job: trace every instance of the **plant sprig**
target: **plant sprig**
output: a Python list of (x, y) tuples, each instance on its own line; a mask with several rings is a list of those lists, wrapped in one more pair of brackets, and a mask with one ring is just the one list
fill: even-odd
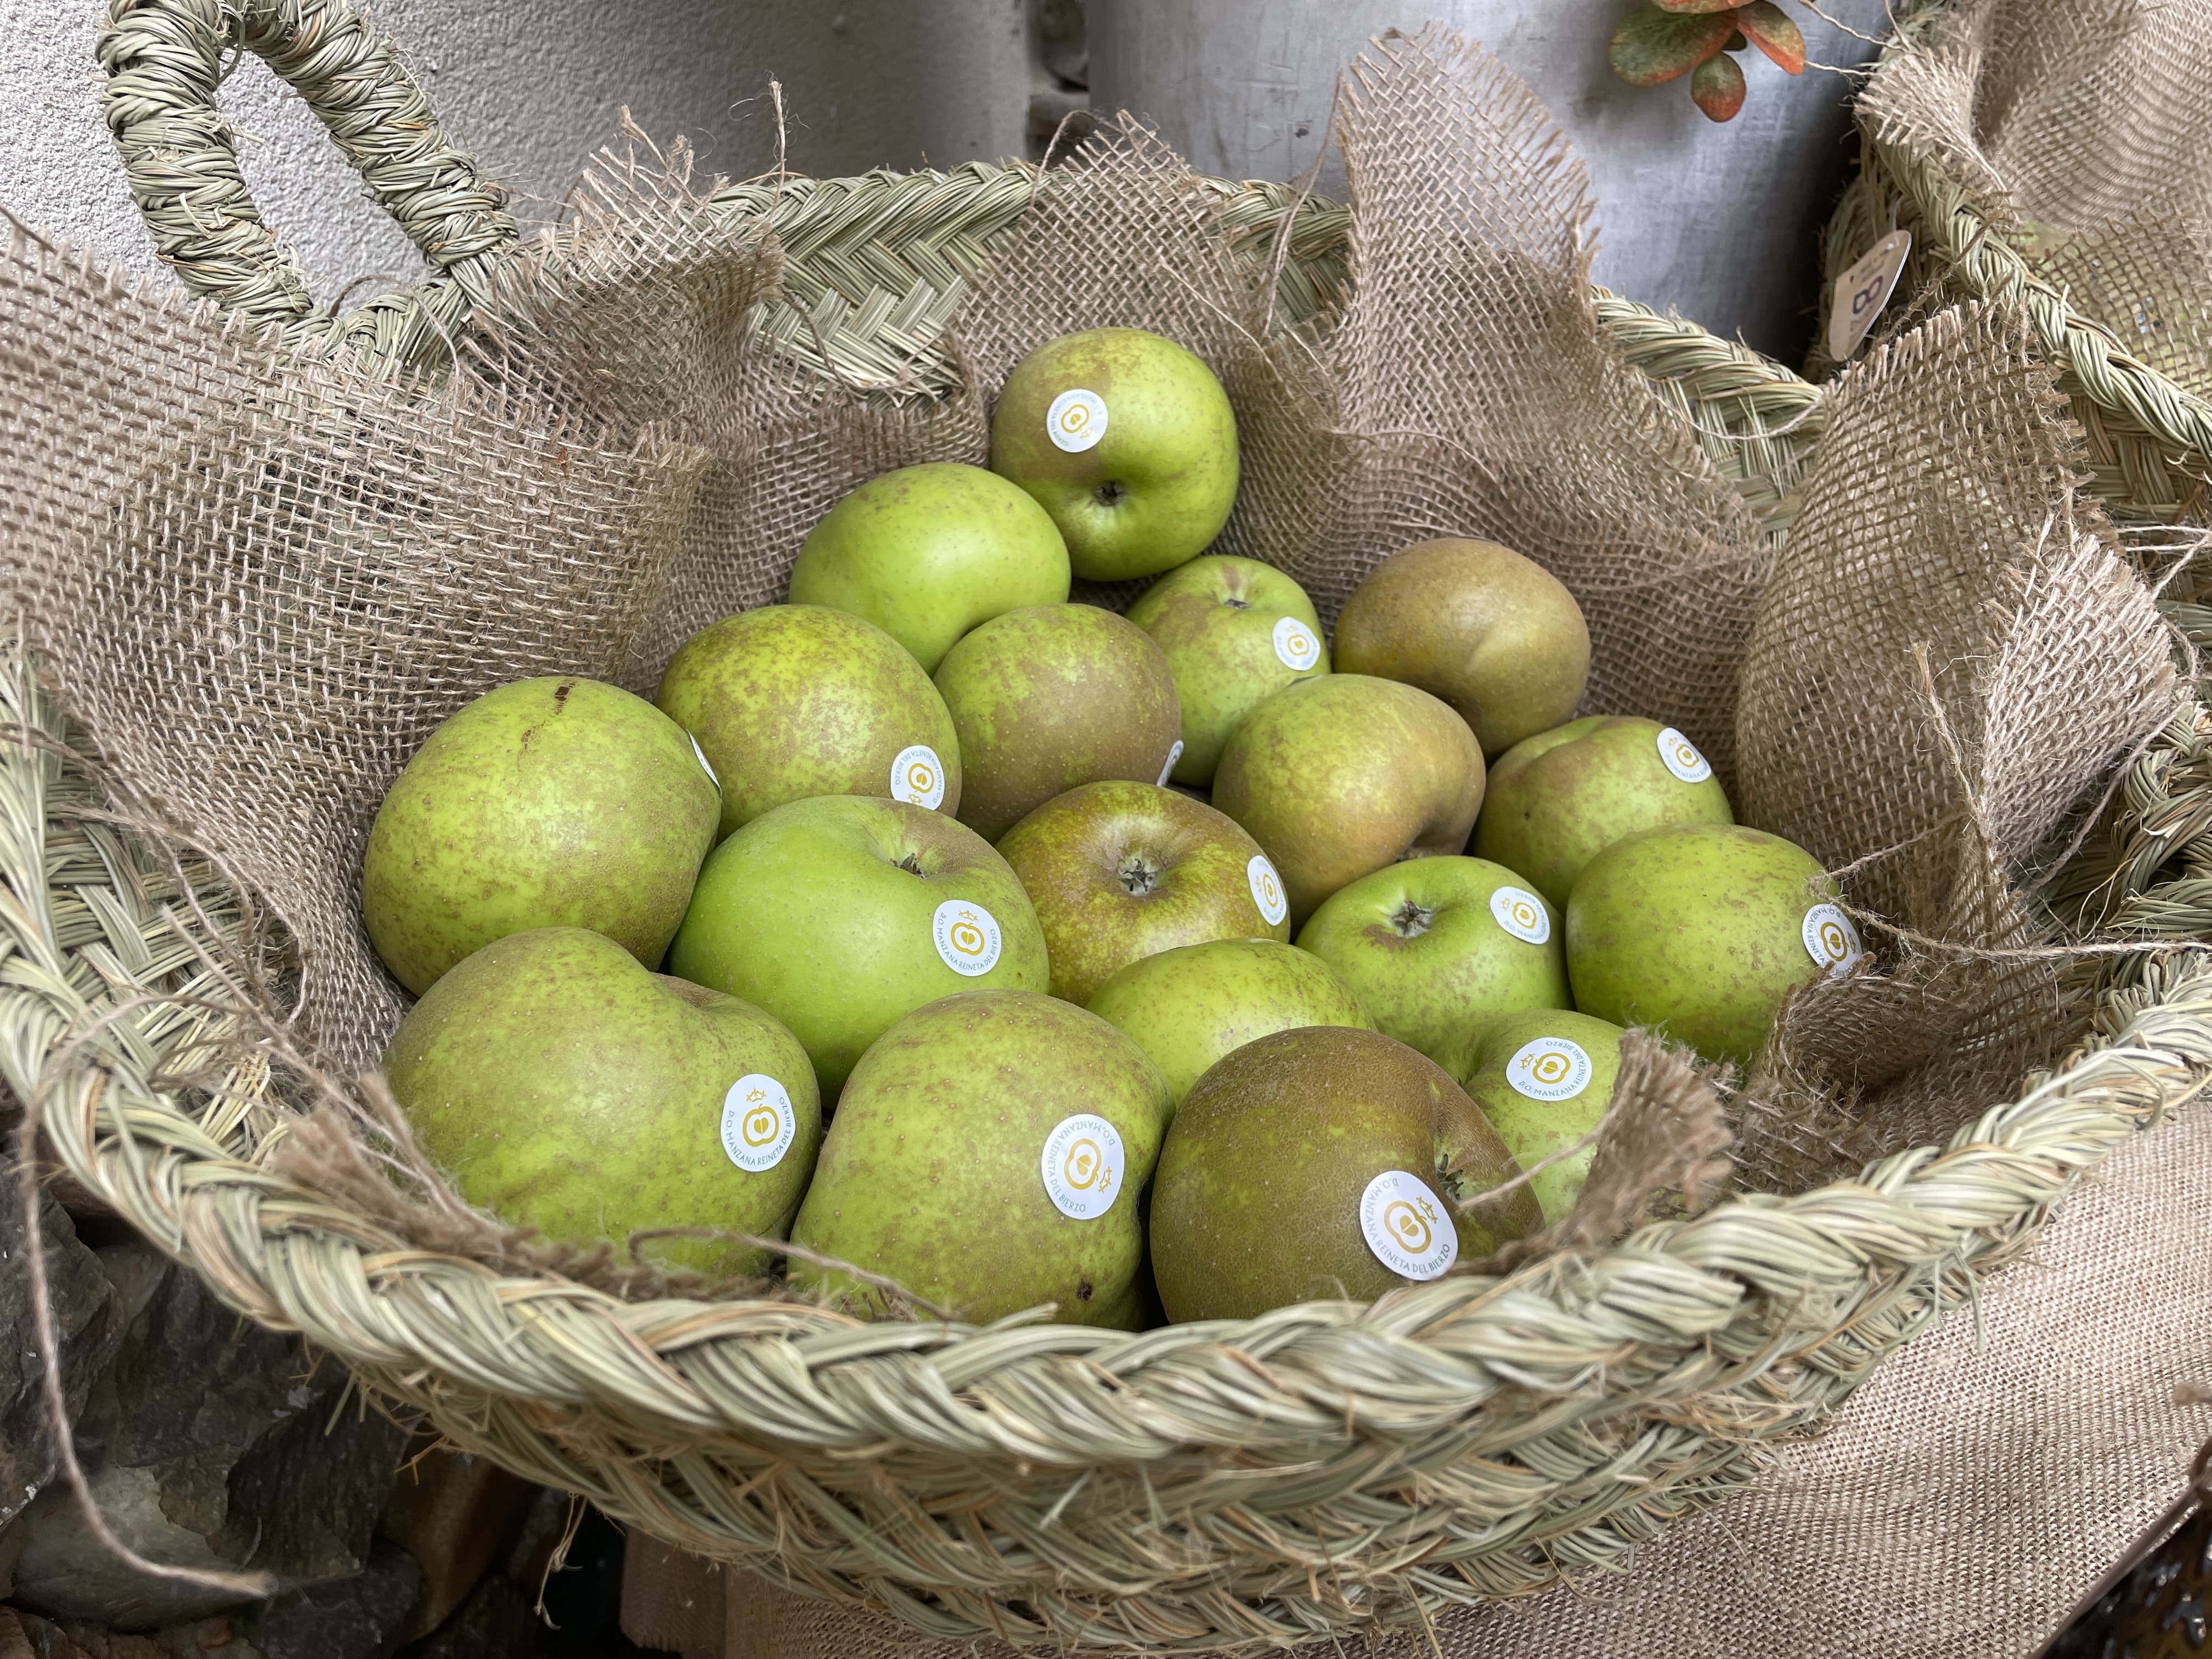
[(1689, 75), (1691, 96), (1702, 112), (1714, 122), (1728, 122), (1741, 110), (1747, 88), (1743, 70), (1732, 54), (1753, 46), (1791, 76), (1802, 74), (1806, 67), (1806, 45), (1798, 26), (1771, 0), (1649, 0), (1621, 21), (1611, 39), (1609, 59), (1615, 74), (1634, 86), (1653, 86)]

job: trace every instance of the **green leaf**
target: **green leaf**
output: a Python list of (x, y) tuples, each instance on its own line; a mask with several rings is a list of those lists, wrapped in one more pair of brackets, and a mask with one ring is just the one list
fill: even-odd
[(1608, 58), (1616, 75), (1634, 86), (1653, 86), (1677, 78), (1715, 57), (1733, 31), (1733, 14), (1675, 15), (1648, 4), (1626, 18), (1612, 37)]
[(1796, 23), (1770, 0), (1753, 0), (1736, 15), (1736, 26), (1765, 55), (1791, 75), (1800, 75), (1806, 66), (1806, 45)]
[(1719, 54), (1699, 64), (1692, 76), (1691, 95), (1703, 112), (1714, 122), (1725, 122), (1734, 118), (1741, 107), (1747, 87), (1741, 70), (1733, 58)]

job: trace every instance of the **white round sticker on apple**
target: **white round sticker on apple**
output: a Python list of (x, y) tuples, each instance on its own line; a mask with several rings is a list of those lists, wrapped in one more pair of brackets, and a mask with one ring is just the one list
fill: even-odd
[(926, 744), (913, 744), (902, 750), (893, 760), (890, 773), (890, 794), (895, 799), (929, 809), (936, 809), (944, 799), (945, 790), (945, 769), (936, 750)]
[(719, 792), (720, 788), (719, 778), (705, 756), (696, 738), (695, 735), (691, 738), (691, 744), (699, 763)]
[(1814, 963), (1825, 968), (1831, 978), (1846, 973), (1864, 954), (1861, 939), (1849, 916), (1835, 904), (1821, 903), (1809, 908), (1802, 920), (1802, 934), (1804, 945)]
[(971, 977), (987, 974), (998, 962), (1001, 947), (1000, 929), (994, 916), (980, 904), (951, 898), (939, 904), (933, 915), (933, 933), (935, 946), (942, 960), (957, 973)]
[(1489, 900), (1490, 911), (1501, 927), (1513, 936), (1532, 945), (1547, 944), (1551, 935), (1551, 925), (1546, 906), (1535, 894), (1508, 884), (1494, 890)]
[(1056, 396), (1048, 409), (1048, 430), (1051, 441), (1064, 453), (1080, 453), (1094, 447), (1105, 435), (1109, 422), (1108, 407), (1100, 395), (1086, 389), (1073, 388)]
[(746, 1172), (763, 1173), (775, 1167), (782, 1159), (795, 1137), (796, 1120), (788, 1092), (778, 1080), (763, 1074), (748, 1074), (733, 1084), (726, 1095), (720, 1121), (720, 1139), (730, 1161)]
[(1185, 743), (1179, 738), (1174, 742), (1158, 775), (1156, 787), (1166, 787), (1173, 771), (1185, 750)]
[(1287, 897), (1279, 873), (1264, 854), (1255, 854), (1248, 862), (1248, 882), (1255, 902), (1268, 926), (1279, 925), (1287, 915)]
[(1577, 1097), (1588, 1087), (1593, 1071), (1591, 1058), (1580, 1046), (1566, 1039), (1546, 1036), (1534, 1039), (1516, 1051), (1506, 1066), (1508, 1085), (1528, 1098), (1549, 1102), (1565, 1101)]
[(1711, 764), (1684, 733), (1670, 726), (1662, 730), (1656, 739), (1657, 752), (1665, 768), (1680, 781), (1694, 785), (1713, 776)]
[(1048, 1136), (1041, 1158), (1041, 1173), (1047, 1194), (1058, 1211), (1073, 1219), (1086, 1220), (1103, 1216), (1110, 1209), (1120, 1189), (1127, 1166), (1122, 1142), (1111, 1122), (1091, 1114), (1077, 1114), (1061, 1121)]
[(1294, 671), (1303, 672), (1316, 666), (1321, 653), (1321, 644), (1314, 631), (1295, 618), (1284, 616), (1274, 624), (1272, 634), (1274, 653), (1283, 664)]
[(1439, 1199), (1414, 1176), (1401, 1170), (1387, 1170), (1375, 1176), (1364, 1189), (1360, 1206), (1360, 1228), (1370, 1249), (1386, 1267), (1402, 1277), (1417, 1281), (1432, 1280), (1445, 1273), (1456, 1260), (1457, 1243), (1455, 1227)]

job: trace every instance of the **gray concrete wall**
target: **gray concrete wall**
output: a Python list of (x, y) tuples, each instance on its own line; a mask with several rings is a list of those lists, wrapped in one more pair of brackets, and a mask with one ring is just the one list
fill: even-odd
[[(614, 138), (622, 106), (654, 137), (689, 135), (708, 169), (746, 177), (775, 164), (775, 126), (766, 93), (772, 76), (783, 83), (792, 167), (823, 175), (1022, 154), (1030, 77), (1025, 0), (379, 0), (365, 8), (405, 49), (445, 122), (516, 195), (519, 218), (548, 220), (592, 152)], [(98, 109), (94, 44), (105, 0), (0, 0), (0, 204), (47, 235), (92, 246), (128, 266), (155, 269)], [(419, 276), (416, 251), (376, 211), (313, 118), (257, 60), (246, 60), (227, 82), (222, 103), (234, 125), (250, 135), (242, 163), (268, 222), (292, 243), (322, 298), (362, 275)]]
[[(1565, 127), (1589, 169), (1597, 204), (1597, 281), (1650, 305), (1674, 307), (1712, 328), (1795, 362), (1808, 337), (1817, 236), (1855, 151), (1846, 145), (1848, 78), (1813, 70), (1794, 79), (1753, 52), (1743, 56), (1750, 95), (1734, 122), (1716, 125), (1695, 109), (1682, 82), (1640, 90), (1618, 81), (1605, 61), (1611, 30), (1629, 8), (1626, 0), (1089, 0), (1090, 87), (1094, 110), (1128, 109), (1149, 119), (1202, 171), (1238, 177), (1291, 179), (1311, 163), (1325, 137), (1336, 75), (1376, 33), (1439, 17), (1475, 37), (1527, 82)], [(1815, 61), (1840, 66), (1863, 63), (1875, 48), (1788, 0)], [(1864, 35), (1885, 27), (1884, 0), (1829, 0), (1821, 9)], [(1341, 171), (1323, 175), (1322, 188), (1341, 191)]]

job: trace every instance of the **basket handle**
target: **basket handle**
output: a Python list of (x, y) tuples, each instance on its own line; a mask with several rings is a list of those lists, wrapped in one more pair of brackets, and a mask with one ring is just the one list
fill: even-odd
[[(161, 257), (189, 289), (234, 315), (360, 343), (385, 356), (408, 361), (463, 327), (519, 235), (504, 194), (438, 126), (428, 97), (400, 59), (395, 46), (343, 0), (112, 0), (95, 53), (107, 77), (101, 104), (137, 204)], [(307, 102), (382, 207), (406, 231), (433, 272), (407, 293), (380, 295), (341, 319), (315, 306), (298, 264), (262, 221), (237, 164), (235, 137), (215, 102), (226, 51), (252, 51)]]

